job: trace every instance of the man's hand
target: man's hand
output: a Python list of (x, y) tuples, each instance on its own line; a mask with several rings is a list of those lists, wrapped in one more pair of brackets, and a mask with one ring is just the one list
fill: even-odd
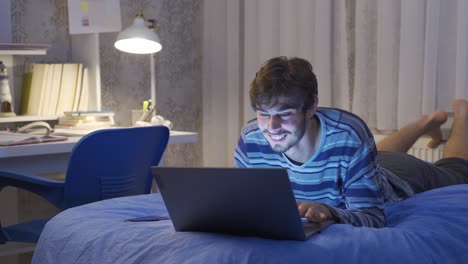
[(306, 217), (309, 221), (314, 222), (322, 222), (328, 220), (332, 220), (334, 219), (328, 207), (320, 203), (314, 202), (299, 202), (298, 200), (297, 204), (299, 212), (301, 217)]

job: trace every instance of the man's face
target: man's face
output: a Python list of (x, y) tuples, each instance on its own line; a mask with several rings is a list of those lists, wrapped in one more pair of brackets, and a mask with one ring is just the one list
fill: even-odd
[(256, 110), (258, 125), (263, 134), (270, 144), (273, 150), (277, 152), (286, 152), (297, 144), (303, 136), (305, 132), (306, 122), (306, 117), (305, 113), (295, 108), (290, 108), (279, 106), (268, 107), (270, 108), (263, 107)]

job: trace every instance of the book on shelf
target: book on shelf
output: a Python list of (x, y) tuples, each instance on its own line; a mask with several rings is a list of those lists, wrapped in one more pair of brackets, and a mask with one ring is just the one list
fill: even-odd
[(23, 79), (23, 95), (21, 103), (22, 114), (33, 115), (56, 115), (61, 116), (65, 111), (88, 110), (89, 90), (87, 69), (82, 64), (72, 63), (57, 63), (53, 64), (43, 63), (34, 63), (31, 72), (25, 72)]
[(50, 64), (52, 65), (46, 65), (46, 73), (44, 82), (44, 86), (42, 87), (38, 113), (42, 115), (46, 115), (47, 113), (48, 108), (52, 103), (50, 99), (51, 97), (51, 90), (54, 74), (54, 65)]
[(52, 67), (52, 79), (50, 85), (48, 86), (49, 90), (49, 96), (47, 96), (48, 100), (46, 98), (45, 102), (48, 102), (44, 107), (43, 111), (40, 113), (43, 115), (56, 115), (57, 113), (57, 103), (60, 99), (59, 95), (62, 81), (62, 75), (63, 65), (61, 64), (53, 64)]
[(22, 90), (21, 101), (20, 115), (27, 115), (29, 96), (30, 98), (30, 92), (32, 77), (32, 71), (30, 71), (26, 70), (23, 76)]
[(33, 64), (31, 84), (29, 92), (29, 96), (27, 106), (27, 110), (26, 114), (31, 115), (39, 115), (41, 107), (40, 104), (42, 100), (43, 90), (45, 86), (46, 77), (48, 69), (48, 64)]
[(38, 135), (35, 135), (23, 133), (16, 133), (5, 131), (0, 131), (0, 146), (10, 146), (19, 145), (32, 144), (46, 142), (62, 141), (67, 140), (67, 137), (63, 136)]
[(56, 113), (59, 115), (65, 111), (73, 110), (73, 104), (75, 96), (76, 86), (77, 82), (78, 70), (79, 69), (78, 64), (72, 64), (68, 63), (63, 65), (62, 79), (59, 96), (60, 100), (57, 102), (57, 106)]

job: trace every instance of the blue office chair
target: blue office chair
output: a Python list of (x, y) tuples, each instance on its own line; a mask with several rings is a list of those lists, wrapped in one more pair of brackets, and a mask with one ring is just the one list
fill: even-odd
[[(83, 137), (73, 148), (66, 173), (64, 182), (31, 175), (26, 175), (5, 171), (0, 171), (0, 190), (7, 186), (11, 186), (29, 191), (42, 197), (61, 210), (97, 201), (111, 198), (150, 193), (153, 177), (149, 167), (158, 165), (166, 148), (169, 138), (169, 129), (164, 126), (149, 126), (145, 127), (105, 129), (93, 132)], [(42, 219), (6, 227), (0, 226), (0, 244), (8, 241), (36, 243), (44, 226), (48, 219)]]

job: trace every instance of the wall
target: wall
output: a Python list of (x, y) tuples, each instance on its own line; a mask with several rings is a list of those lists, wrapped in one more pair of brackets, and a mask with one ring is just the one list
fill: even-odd
[(0, 16), (1, 20), (0, 27), (0, 42), (11, 42), (11, 20), (9, 19), (4, 19), (2, 18), (7, 18), (11, 16), (11, 10), (10, 6), (11, 6), (9, 1), (2, 0), (0, 3), (1, 8), (0, 9)]
[[(201, 76), (199, 51), (201, 26), (198, 20), (200, 16), (200, 0), (121, 0), (122, 27), (130, 25), (139, 8), (143, 7), (145, 17), (156, 19), (158, 24), (157, 31), (162, 41), (163, 49), (155, 56), (158, 113), (173, 122), (175, 130), (180, 130), (201, 132)], [(102, 109), (115, 111), (117, 125), (128, 126), (131, 122), (131, 109), (140, 109), (142, 101), (150, 97), (150, 79), (149, 56), (122, 53), (112, 46), (119, 32), (100, 33), (101, 88)], [(12, 37), (14, 42), (39, 43), (52, 44), (46, 56), (15, 56), (15, 80), (21, 80), (25, 65), (34, 62), (71, 62), (71, 38), (68, 32), (67, 0), (48, 1), (44, 0), (33, 1), (23, 0), (13, 0), (11, 4), (12, 26)], [(167, 165), (196, 165), (201, 163), (201, 143), (169, 146), (163, 161)], [(16, 81), (15, 92), (18, 99), (21, 89), (21, 81)]]

